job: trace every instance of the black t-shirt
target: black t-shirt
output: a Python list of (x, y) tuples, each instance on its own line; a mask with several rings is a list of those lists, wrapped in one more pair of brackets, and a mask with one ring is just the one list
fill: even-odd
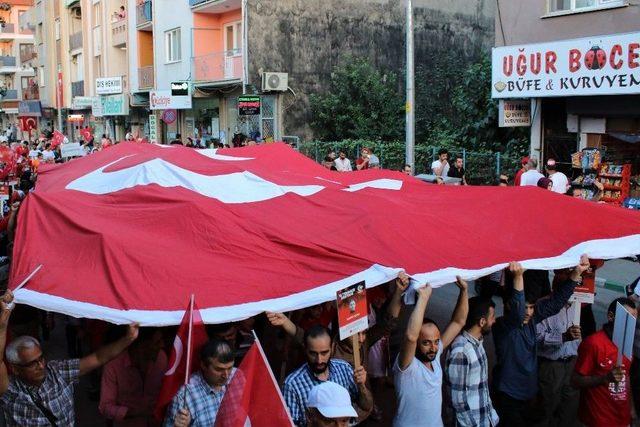
[(461, 168), (459, 171), (457, 168), (453, 167), (451, 167), (448, 172), (448, 177), (457, 178), (463, 178), (465, 174), (465, 172), (464, 168)]

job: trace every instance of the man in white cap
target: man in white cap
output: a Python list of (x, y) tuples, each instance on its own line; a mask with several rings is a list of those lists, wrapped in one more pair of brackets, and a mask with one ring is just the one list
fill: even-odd
[(546, 166), (546, 171), (553, 184), (551, 190), (556, 193), (565, 194), (569, 186), (569, 182), (567, 177), (563, 172), (557, 171), (557, 167), (555, 159), (548, 159)]
[(307, 418), (309, 427), (347, 427), (351, 419), (357, 418), (357, 414), (351, 403), (350, 393), (340, 385), (330, 381), (326, 381), (313, 387), (309, 392), (307, 404)]

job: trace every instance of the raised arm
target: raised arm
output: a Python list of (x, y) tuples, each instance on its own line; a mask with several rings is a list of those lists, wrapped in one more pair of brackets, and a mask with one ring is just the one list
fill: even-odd
[(296, 340), (299, 344), (304, 345), (303, 340), (304, 334), (303, 330), (295, 325), (287, 316), (282, 313), (270, 312), (265, 312), (266, 315), (269, 321), (273, 326), (282, 328), (285, 332)]
[(404, 339), (401, 348), (398, 361), (399, 367), (402, 370), (406, 369), (411, 363), (414, 357), (424, 316), (428, 302), (432, 292), (432, 289), (430, 285), (426, 285), (426, 286), (417, 290), (417, 300), (413, 311), (410, 317)]
[(589, 258), (585, 255), (582, 255), (579, 263), (572, 271), (569, 279), (561, 284), (553, 291), (549, 297), (542, 298), (536, 303), (535, 314), (536, 322), (540, 322), (546, 318), (556, 314), (566, 305), (574, 290), (577, 284), (581, 282), (583, 273), (590, 268)]
[(454, 310), (450, 324), (446, 328), (441, 337), (442, 349), (446, 349), (451, 343), (460, 333), (465, 324), (469, 309), (468, 300), (468, 283), (458, 276), (456, 282), (456, 284), (460, 290), (456, 306)]
[(92, 371), (102, 366), (119, 355), (123, 351), (137, 338), (139, 330), (139, 324), (132, 324), (128, 326), (126, 335), (122, 338), (115, 342), (102, 347), (95, 352), (81, 359), (79, 363), (79, 374), (83, 375)]
[(13, 306), (13, 295), (11, 290), (7, 290), (0, 300), (0, 356), (0, 381), (0, 396), (4, 394), (7, 390), (9, 385), (9, 378), (7, 368), (4, 362), (4, 357), (6, 342), (6, 337), (9, 319)]
[(505, 310), (504, 319), (505, 325), (511, 328), (516, 328), (520, 326), (524, 320), (525, 311), (524, 282), (523, 275), (525, 270), (518, 262), (511, 262), (508, 267), (513, 277), (513, 291), (508, 301), (509, 306), (509, 310)]

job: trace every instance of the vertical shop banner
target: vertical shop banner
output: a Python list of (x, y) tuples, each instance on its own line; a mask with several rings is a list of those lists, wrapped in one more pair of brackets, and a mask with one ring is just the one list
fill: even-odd
[(640, 93), (640, 32), (600, 36), (538, 44), (516, 45), (492, 48), (492, 98), (517, 98), (561, 96), (636, 94)]
[(356, 284), (352, 285), (337, 292), (337, 305), (339, 326), (340, 340), (343, 340), (351, 336), (368, 328), (368, 307), (366, 295), (366, 289), (365, 282), (363, 281)]
[(531, 126), (531, 100), (505, 100), (501, 99), (499, 102), (499, 127), (524, 127)]
[(154, 114), (150, 114), (152, 115), (149, 115), (149, 141), (152, 143), (158, 143), (158, 129), (157, 118)]
[(58, 72), (57, 83), (57, 89), (56, 93), (57, 107), (59, 109), (63, 107), (64, 100), (63, 97), (63, 75), (61, 71)]

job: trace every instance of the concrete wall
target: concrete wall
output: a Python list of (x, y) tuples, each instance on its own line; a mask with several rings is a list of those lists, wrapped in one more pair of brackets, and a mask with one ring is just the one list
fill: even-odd
[[(170, 83), (174, 81), (187, 80), (191, 73), (191, 57), (193, 16), (188, 1), (153, 1), (154, 50), (155, 64), (155, 90), (166, 90), (170, 88)], [(166, 64), (165, 41), (165, 31), (181, 27), (181, 62)]]
[(496, 46), (536, 43), (585, 37), (638, 31), (640, 27), (640, 0), (629, 0), (626, 7), (556, 16), (547, 16), (547, 0), (503, 0), (499, 2), (499, 14), (496, 14), (495, 22)]
[[(328, 90), (332, 70), (350, 56), (367, 58), (378, 67), (392, 70), (401, 75), (404, 66), (405, 14), (403, 0), (248, 0), (249, 37), (249, 82), (259, 90), (261, 85), (261, 71), (289, 72), (289, 85), (297, 95), (295, 100), (291, 94), (284, 95), (284, 105), (292, 104), (285, 113), (282, 135), (295, 135), (308, 139), (313, 136), (308, 124), (311, 119), (308, 95)], [(495, 2), (490, 0), (414, 0), (416, 65), (429, 66), (431, 58), (444, 50), (456, 51), (461, 61), (470, 61), (484, 54), (493, 45)]]

